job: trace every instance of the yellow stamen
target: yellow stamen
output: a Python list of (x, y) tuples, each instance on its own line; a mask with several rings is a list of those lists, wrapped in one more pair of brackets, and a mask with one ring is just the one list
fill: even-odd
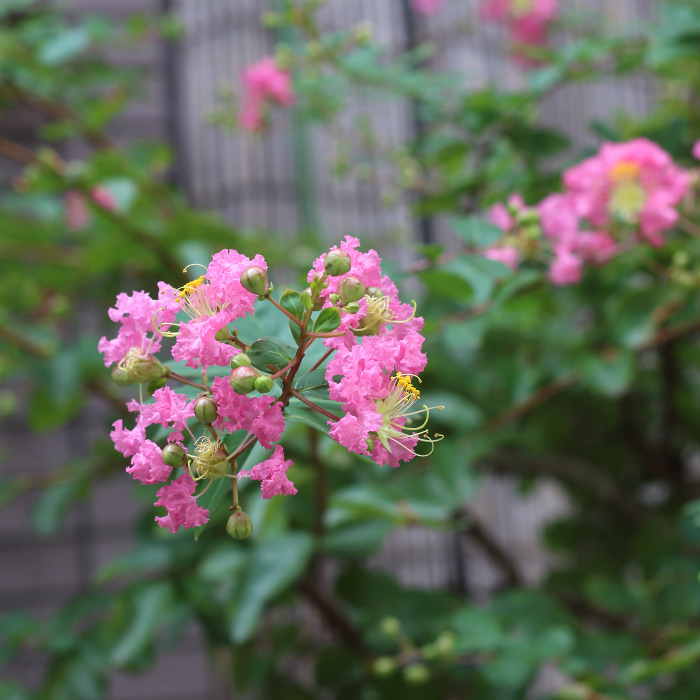
[(610, 170), (610, 178), (615, 184), (636, 179), (640, 176), (640, 167), (637, 163), (623, 160), (615, 164)]

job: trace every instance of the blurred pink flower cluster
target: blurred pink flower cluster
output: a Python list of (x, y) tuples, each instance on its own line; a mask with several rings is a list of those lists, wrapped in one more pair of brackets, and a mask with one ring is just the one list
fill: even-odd
[(518, 44), (522, 47), (531, 46), (543, 46), (546, 42), (549, 25), (558, 16), (558, 0), (487, 0), (480, 6), (480, 15), (485, 20), (501, 23), (507, 26), (510, 39), (514, 45), (514, 55), (522, 60), (528, 61), (527, 56), (518, 50)]
[[(80, 192), (76, 190), (69, 190), (65, 196), (65, 218), (67, 227), (71, 230), (77, 231), (85, 228), (90, 222), (91, 215), (86, 197)], [(114, 212), (117, 208), (117, 201), (115, 196), (107, 187), (101, 186), (95, 186), (90, 192), (90, 198), (96, 205), (105, 210)]]
[(423, 15), (428, 16), (438, 13), (442, 8), (445, 0), (412, 0), (413, 7), (416, 12)]
[(261, 131), (265, 125), (265, 116), (268, 105), (274, 103), (287, 108), (292, 105), (295, 99), (291, 83), (291, 76), (288, 72), (278, 67), (273, 57), (266, 58), (246, 68), (243, 76), (244, 92), (239, 116), (241, 128), (252, 132)]
[[(657, 247), (664, 244), (664, 233), (674, 227), (679, 215), (677, 208), (687, 191), (689, 183), (688, 173), (675, 165), (668, 153), (647, 139), (640, 138), (624, 143), (605, 143), (596, 155), (567, 170), (563, 176), (564, 191), (547, 197), (529, 212), (536, 212), (541, 231), (553, 254), (549, 269), (550, 280), (557, 285), (575, 284), (580, 281), (585, 263), (601, 264), (618, 252), (622, 246), (645, 242)], [(503, 263), (514, 269), (522, 257), (524, 244), (519, 221), (527, 209), (517, 194), (509, 200), (508, 207), (498, 204), (491, 209), (489, 217), (506, 235), (497, 245), (485, 250), (485, 256)]]

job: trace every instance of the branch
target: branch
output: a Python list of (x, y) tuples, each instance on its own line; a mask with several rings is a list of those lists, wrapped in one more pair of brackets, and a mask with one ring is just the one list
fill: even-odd
[(337, 421), (341, 421), (340, 417), (334, 414), (327, 411), (321, 407), (307, 399), (301, 394), (292, 388), (290, 391), (290, 395), (293, 396), (308, 406), (313, 410), (320, 413), (328, 418)]
[(318, 611), (324, 620), (338, 635), (341, 640), (348, 646), (352, 648), (362, 657), (369, 658), (370, 654), (365, 644), (360, 632), (336, 605), (334, 600), (329, 597), (317, 588), (311, 580), (307, 579), (299, 582), (299, 589)]
[[(483, 425), (479, 430), (485, 432), (492, 432), (500, 428), (523, 415), (553, 397), (579, 382), (580, 378), (577, 374), (573, 373), (554, 381), (537, 390), (527, 398), (520, 402), (515, 404), (505, 411)], [(700, 317), (676, 326), (659, 330), (652, 338), (634, 348), (634, 352), (638, 354), (666, 343), (674, 339), (700, 331)]]
[(501, 570), (505, 576), (508, 585), (512, 587), (522, 586), (525, 582), (524, 578), (515, 562), (507, 550), (503, 548), (499, 542), (484, 528), (475, 516), (470, 511), (465, 514), (469, 520), (469, 524), (466, 530), (464, 530), (464, 535), (473, 539), (489, 557)]

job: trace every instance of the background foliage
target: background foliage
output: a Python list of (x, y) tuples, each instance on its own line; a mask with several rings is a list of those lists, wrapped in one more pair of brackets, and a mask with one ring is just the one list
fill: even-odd
[[(286, 39), (278, 57), (295, 70), (296, 115), (322, 128), (341, 114), (347, 86), (361, 87), (373, 100), (387, 94), (410, 98), (424, 127), (416, 141), (384, 152), (364, 121), (352, 137), (352, 160), (336, 164), (338, 175), (352, 176), (359, 162), (381, 170), (395, 196), (408, 198), (416, 215), (449, 216), (456, 243), (450, 251), (423, 246), (419, 262), (403, 276), (420, 280), (419, 310), (426, 319), (429, 365), (422, 384), (427, 403), (445, 403), (438, 427), (448, 436), (431, 457), (390, 471), (357, 461), (325, 436), (323, 424), (298, 422), (285, 442), (299, 495), (247, 503), (256, 534), (243, 544), (226, 538), (222, 508), (195, 542), (189, 532), (171, 536), (157, 531), (150, 502), (135, 525), (135, 549), (101, 569), (91, 590), (71, 601), (48, 623), (18, 611), (0, 618), (0, 660), (9, 667), (20, 649), (47, 651), (52, 661), (38, 691), (0, 681), (0, 699), (91, 700), (105, 695), (109, 670), (143, 671), (195, 620), (237, 688), (262, 699), (474, 697), (497, 700), (525, 699), (543, 664), (557, 667), (565, 679), (551, 699), (605, 700), (656, 697), (684, 700), (700, 696), (700, 624), (698, 480), (700, 252), (697, 218), (659, 249), (641, 246), (586, 274), (580, 285), (556, 289), (533, 267), (513, 272), (474, 253), (495, 235), (480, 213), (517, 190), (531, 203), (556, 189), (560, 173), (552, 164), (580, 161), (561, 134), (537, 125), (538, 103), (561, 85), (616, 74), (652, 74), (658, 81), (659, 102), (643, 120), (624, 115), (594, 126), (601, 138), (619, 141), (645, 135), (669, 151), (679, 165), (692, 167), (691, 146), (700, 136), (700, 10), (694, 0), (660, 1), (655, 25), (614, 37), (584, 32), (557, 50), (545, 51), (526, 88), (514, 94), (491, 88), (465, 93), (451, 77), (423, 69), (428, 47), (390, 61), (358, 28), (326, 37), (313, 21), (317, 2), (288, 2), (264, 20)], [(16, 0), (0, 9), (0, 111), (28, 107), (42, 114), (41, 146), (31, 150), (0, 137), (0, 152), (22, 168), (0, 200), (0, 267), (6, 292), (0, 301), (0, 370), (4, 411), (23, 410), (33, 431), (63, 427), (96, 395), (122, 414), (124, 395), (110, 382), (85, 319), (107, 308), (122, 289), (153, 289), (160, 278), (177, 285), (191, 256), (229, 247), (266, 256), (273, 271), (281, 256), (271, 237), (237, 231), (209, 214), (193, 211), (164, 178), (172, 156), (162, 145), (138, 144), (119, 151), (103, 132), (131, 97), (135, 80), (100, 57), (116, 30), (94, 17), (75, 23), (42, 6)], [(365, 564), (392, 530), (413, 524), (474, 535), (502, 572), (504, 585), (485, 606), (447, 592), (408, 590)], [(474, 519), (469, 507), (483, 472), (514, 474), (526, 489), (541, 478), (557, 480), (570, 498), (570, 513), (547, 528), (544, 542), (559, 557), (543, 583), (527, 587), (512, 557)], [(86, 498), (95, 479), (124, 477), (122, 457), (112, 450), (105, 432), (83, 459), (58, 466), (39, 483), (11, 464), (2, 476), (0, 499), (5, 503), (27, 489), (38, 489), (35, 525), (40, 532), (55, 532), (74, 499)], [(279, 614), (260, 624), (270, 610), (287, 611), (302, 599), (313, 606), (330, 629), (333, 643)], [(64, 203), (67, 191), (83, 194), (90, 223), (80, 230), (67, 230)], [(67, 162), (59, 155), (66, 139), (82, 141), (89, 149), (84, 160)], [(108, 187), (118, 199), (115, 211), (103, 210), (90, 196), (97, 186)], [(283, 674), (283, 659), (311, 658), (311, 674)], [(144, 28), (136, 21), (118, 38), (135, 41)], [(29, 398), (18, 406), (12, 392)]]

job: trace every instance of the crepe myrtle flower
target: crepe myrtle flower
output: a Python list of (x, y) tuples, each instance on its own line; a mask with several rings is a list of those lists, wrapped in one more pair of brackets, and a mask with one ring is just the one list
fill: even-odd
[[(273, 298), (265, 259), (260, 255), (250, 258), (232, 249), (215, 254), (200, 276), (177, 288), (161, 282), (156, 299), (143, 292), (120, 294), (108, 317), (120, 326), (115, 339), (101, 338), (99, 348), (118, 385), (139, 382), (138, 398), (128, 400), (127, 407), (133, 418), (116, 420), (110, 434), (116, 449), (129, 459), (128, 473), (143, 484), (160, 484), (155, 507), (164, 508), (154, 520), (170, 532), (203, 526), (210, 518), (206, 494), (215, 482), (230, 483), (233, 502), (226, 532), (235, 540), (251, 536), (254, 527), (239, 503), (238, 485), (241, 478), (259, 482), (262, 499), (297, 494), (281, 441), (285, 428), (284, 411), (292, 401), (327, 418), (329, 435), (355, 453), (369, 455), (376, 463), (394, 466), (427, 452), (441, 436), (428, 432), (429, 407), (420, 404), (417, 374), (425, 368), (427, 359), (423, 350), (422, 319), (416, 316), (416, 305), (403, 303), (393, 282), (383, 274), (376, 251), (361, 252), (358, 239), (349, 237), (318, 258), (308, 276), (308, 289), (279, 301)], [(267, 338), (243, 338), (236, 326), (243, 317), (254, 313), (259, 303), (271, 303), (296, 329), (297, 348), (275, 364), (279, 356), (266, 349)], [(303, 394), (297, 381), (306, 350), (315, 342), (326, 344), (326, 352), (313, 369), (325, 362), (330, 398), (341, 402), (343, 415), (335, 415)], [(255, 442), (269, 452), (267, 458), (244, 468), (243, 462)], [(165, 358), (165, 338), (171, 341)]]

